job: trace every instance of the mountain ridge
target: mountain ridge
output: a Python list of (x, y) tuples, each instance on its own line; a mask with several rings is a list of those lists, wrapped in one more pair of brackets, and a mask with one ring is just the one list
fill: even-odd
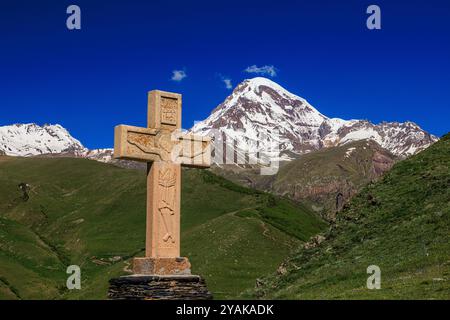
[(88, 151), (80, 141), (76, 139), (62, 126), (58, 124), (45, 124), (41, 126), (34, 123), (21, 124), (17, 123), (15, 124), (0, 127), (0, 151), (3, 151), (6, 155), (15, 156), (30, 156), (44, 154), (51, 154), (65, 152), (69, 151), (77, 155)]
[(15, 124), (0, 127), (0, 155), (27, 157), (32, 156), (64, 156), (85, 158), (107, 163), (113, 161), (113, 148), (90, 149), (86, 148), (80, 141), (72, 136), (66, 128), (59, 124), (49, 124), (39, 125), (35, 123)]
[[(345, 120), (338, 118), (330, 118), (322, 114), (305, 99), (290, 92), (271, 80), (262, 77), (250, 78), (240, 83), (226, 99), (214, 109), (209, 117), (203, 121), (197, 123), (191, 128), (192, 132), (200, 134), (210, 134), (215, 129), (232, 139), (236, 139), (238, 148), (245, 149), (245, 145), (254, 146), (261, 135), (279, 142), (281, 151), (302, 154), (327, 147), (340, 145), (353, 141), (368, 139), (373, 140), (396, 156), (406, 157), (419, 152), (438, 140), (438, 138), (424, 131), (416, 124), (410, 121), (402, 123), (398, 122), (382, 122), (378, 124), (374, 124), (367, 120)], [(271, 137), (276, 131), (280, 132), (278, 138)], [(286, 155), (285, 159), (290, 160)]]

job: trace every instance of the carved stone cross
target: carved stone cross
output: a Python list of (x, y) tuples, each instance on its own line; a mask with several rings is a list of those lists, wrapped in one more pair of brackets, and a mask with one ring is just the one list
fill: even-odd
[(190, 274), (190, 264), (187, 258), (180, 257), (180, 209), (181, 187), (181, 166), (204, 168), (209, 167), (211, 162), (210, 139), (205, 137), (181, 133), (181, 95), (157, 90), (148, 92), (148, 127), (144, 128), (124, 125), (115, 126), (114, 158), (147, 162), (147, 212), (146, 235), (146, 252), (144, 258), (133, 258), (133, 273), (138, 274), (157, 274), (161, 275), (176, 274)]

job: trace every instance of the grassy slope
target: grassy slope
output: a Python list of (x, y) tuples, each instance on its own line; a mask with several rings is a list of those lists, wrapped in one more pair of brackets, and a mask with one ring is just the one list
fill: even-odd
[[(55, 159), (33, 158), (24, 159), (0, 157), (0, 298), (68, 298), (105, 299), (109, 278), (123, 274), (133, 255), (143, 255), (145, 227), (145, 173), (140, 171), (123, 169), (88, 160), (63, 158)], [(236, 297), (241, 291), (253, 286), (256, 278), (271, 271), (290, 253), (291, 249), (323, 229), (324, 224), (306, 209), (288, 201), (235, 185), (206, 171), (184, 170), (183, 175), (182, 206), (182, 254), (189, 257), (193, 265), (193, 271), (206, 277), (209, 287), (218, 298)], [(82, 290), (69, 291), (65, 289), (66, 266), (72, 264), (80, 265), (82, 272)], [(17, 186), (22, 182), (31, 184), (30, 199), (24, 202)], [(119, 261), (114, 261), (116, 256), (122, 257)]]
[[(450, 299), (450, 134), (439, 142), (414, 157), (399, 163), (380, 181), (365, 188), (338, 217), (336, 228), (329, 232), (328, 239), (318, 247), (308, 250), (301, 250), (289, 260), (286, 274), (282, 276), (273, 275), (264, 280), (264, 285), (252, 293), (257, 296), (267, 298), (310, 299), (324, 298), (401, 299), (424, 299), (433, 298)], [(381, 290), (367, 290), (366, 285), (367, 276), (366, 268), (373, 264), (381, 267)]]

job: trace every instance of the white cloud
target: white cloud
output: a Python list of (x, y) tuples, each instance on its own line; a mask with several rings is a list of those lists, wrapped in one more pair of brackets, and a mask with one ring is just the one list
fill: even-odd
[(222, 80), (225, 84), (225, 86), (227, 89), (231, 89), (233, 88), (232, 84), (231, 79), (226, 78), (222, 78)]
[(255, 65), (253, 65), (248, 67), (244, 70), (244, 71), (248, 73), (253, 73), (263, 75), (268, 75), (272, 77), (275, 77), (277, 74), (277, 69), (272, 65), (266, 65), (259, 67)]
[(178, 82), (182, 81), (183, 79), (187, 77), (187, 75), (185, 71), (181, 70), (173, 70), (171, 80)]
[(233, 87), (233, 86), (231, 78), (227, 77), (220, 73), (216, 73), (216, 75), (224, 84), (226, 88), (227, 89), (231, 90)]

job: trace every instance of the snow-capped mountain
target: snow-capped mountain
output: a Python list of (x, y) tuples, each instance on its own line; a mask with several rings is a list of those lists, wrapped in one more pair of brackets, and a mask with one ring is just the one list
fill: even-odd
[(53, 155), (62, 156), (69, 156), (85, 158), (103, 162), (112, 162), (113, 148), (96, 149), (90, 150), (84, 147), (81, 142), (73, 137), (65, 128), (58, 124), (52, 125), (47, 124), (42, 126), (32, 123), (28, 124), (17, 124), (0, 127), (0, 155), (19, 156)]
[[(409, 156), (422, 150), (439, 139), (428, 133), (412, 122), (398, 123), (383, 123), (376, 125), (364, 120), (344, 120), (336, 118), (329, 118), (321, 113), (304, 99), (288, 91), (276, 83), (266, 78), (258, 77), (252, 79), (248, 79), (239, 84), (225, 101), (215, 108), (207, 119), (194, 125), (191, 131), (198, 134), (211, 135), (215, 128), (229, 139), (235, 139), (238, 147), (252, 145), (262, 137), (267, 140), (274, 139), (279, 145), (281, 152), (285, 154), (289, 152), (300, 154), (328, 147), (341, 145), (353, 141), (367, 139), (375, 141), (382, 147), (399, 156)], [(278, 135), (273, 134), (278, 131)]]
[(101, 148), (103, 149), (98, 149), (90, 150), (83, 154), (83, 157), (88, 159), (95, 160), (101, 162), (108, 163), (114, 161), (113, 157), (114, 149), (112, 148)]
[(88, 151), (77, 139), (73, 138), (67, 130), (60, 125), (47, 125), (40, 126), (31, 122), (30, 124), (17, 124), (0, 127), (0, 152), (3, 151), (6, 155), (15, 156), (29, 156), (46, 154), (67, 153), (71, 153), (75, 155), (81, 155)]

